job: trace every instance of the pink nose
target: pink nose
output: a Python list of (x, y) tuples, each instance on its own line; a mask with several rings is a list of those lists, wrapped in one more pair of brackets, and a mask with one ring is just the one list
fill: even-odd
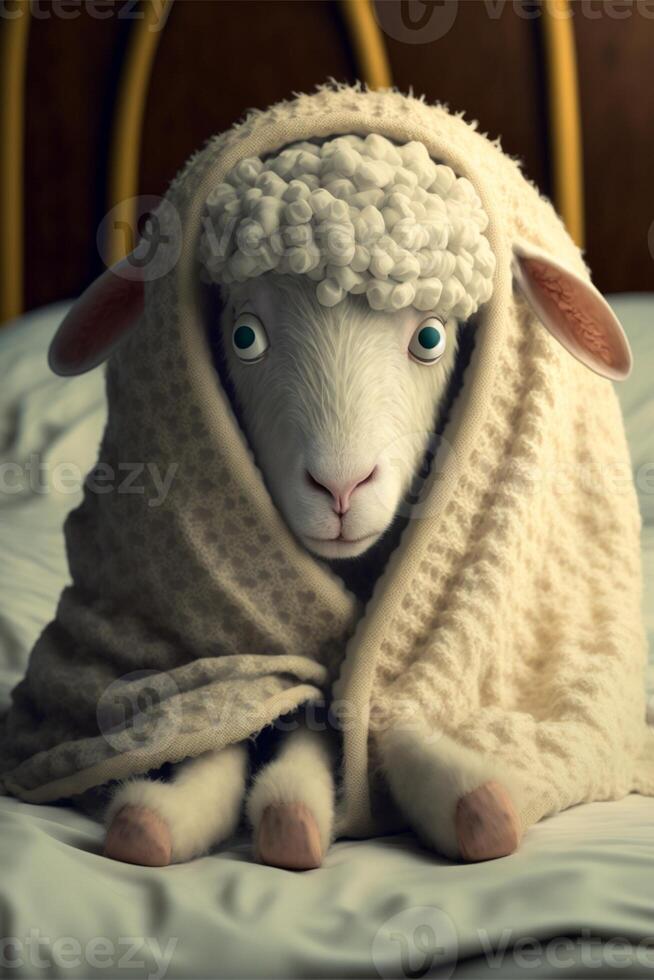
[(345, 514), (349, 508), (350, 499), (354, 491), (364, 484), (371, 482), (377, 471), (376, 465), (366, 476), (346, 481), (334, 481), (322, 479), (318, 480), (309, 470), (306, 471), (307, 481), (315, 488), (328, 492), (334, 500), (334, 511), (340, 515)]

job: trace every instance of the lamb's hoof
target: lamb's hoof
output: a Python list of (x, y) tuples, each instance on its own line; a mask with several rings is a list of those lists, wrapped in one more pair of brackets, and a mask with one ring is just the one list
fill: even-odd
[(289, 870), (308, 870), (320, 867), (322, 860), (322, 850), (319, 831), (314, 815), (308, 807), (301, 803), (270, 805), (265, 809), (257, 830), (255, 850), (257, 859), (265, 864)]
[(144, 866), (161, 867), (170, 864), (172, 848), (171, 835), (165, 822), (154, 811), (142, 806), (126, 805), (114, 817), (107, 834), (104, 851), (105, 856), (120, 861)]
[(509, 793), (499, 782), (489, 781), (461, 798), (458, 802), (456, 813), (456, 829), (459, 846), (464, 860), (471, 862), (482, 861), (506, 856), (512, 853), (518, 848), (520, 841), (520, 823)]

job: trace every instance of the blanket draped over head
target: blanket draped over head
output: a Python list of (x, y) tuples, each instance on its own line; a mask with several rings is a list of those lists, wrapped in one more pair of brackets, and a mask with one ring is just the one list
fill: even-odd
[[(192, 158), (167, 193), (184, 229), (179, 260), (165, 276), (147, 283), (144, 314), (110, 356), (107, 373), (109, 417), (92, 486), (65, 525), (72, 582), (34, 649), (2, 729), (0, 760), (4, 790), (33, 803), (74, 797), (96, 787), (247, 738), (305, 702), (332, 698), (342, 726), (341, 790), (338, 825), (340, 835), (367, 836), (390, 827), (392, 806), (378, 778), (378, 733), (393, 724), (419, 723), (437, 748), (440, 733), (511, 770), (523, 783), (520, 813), (523, 826), (578, 802), (618, 798), (632, 791), (654, 794), (654, 742), (645, 722), (645, 642), (640, 610), (639, 517), (621, 416), (612, 384), (574, 360), (547, 332), (512, 285), (511, 254), (517, 239), (536, 246), (588, 278), (583, 260), (553, 210), (501, 149), (447, 109), (392, 91), (373, 93), (358, 87), (331, 86), (251, 114)], [(209, 192), (241, 158), (276, 153), (291, 142), (348, 134), (378, 133), (398, 143), (422, 141), (432, 156), (472, 182), (490, 219), (487, 235), (497, 260), (491, 300), (480, 310), (475, 347), (443, 438), (448, 450), (433, 465), (414, 519), (408, 522), (365, 607), (335, 574), (298, 544), (273, 503), (208, 352), (197, 257), (204, 203)], [(154, 471), (174, 474), (168, 492), (157, 498)], [(125, 489), (125, 463), (146, 465)]]

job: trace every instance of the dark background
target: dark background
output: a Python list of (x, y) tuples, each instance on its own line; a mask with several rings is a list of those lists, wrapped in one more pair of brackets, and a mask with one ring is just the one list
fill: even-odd
[[(352, 82), (357, 73), (338, 2), (325, 0), (176, 0), (161, 37), (147, 102), (139, 192), (161, 194), (189, 154), (213, 134), (231, 125), (249, 106), (263, 107), (298, 90), (309, 90), (329, 76)], [(71, 19), (50, 15), (45, 3), (31, 25), (27, 73), (25, 309), (76, 294), (103, 268), (95, 243), (96, 229), (106, 210), (107, 159), (114, 98), (128, 35), (134, 25), (122, 0), (117, 0), (115, 16), (94, 20), (79, 4), (70, 6)], [(599, 287), (607, 292), (654, 289), (654, 264), (647, 238), (654, 216), (654, 3), (579, 1), (574, 4), (583, 122), (587, 258)], [(385, 37), (395, 84), (464, 111), (492, 136), (501, 135), (504, 150), (523, 159), (527, 174), (549, 192), (549, 160), (541, 37), (536, 4), (459, 0), (452, 25), (444, 36), (430, 43), (411, 43)], [(404, 0), (376, 0), (381, 4), (396, 4)]]

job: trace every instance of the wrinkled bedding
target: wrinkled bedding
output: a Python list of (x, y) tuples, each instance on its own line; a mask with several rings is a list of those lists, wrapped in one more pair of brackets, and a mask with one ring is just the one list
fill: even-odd
[[(321, 871), (294, 874), (253, 864), (245, 838), (199, 861), (164, 869), (142, 869), (110, 862), (100, 856), (102, 827), (64, 807), (28, 805), (7, 797), (0, 800), (0, 975), (15, 977), (354, 977), (429, 975), (465, 977), (500, 976), (647, 976), (654, 967), (654, 800), (633, 796), (619, 802), (575, 807), (532, 828), (518, 854), (482, 865), (458, 866), (427, 853), (408, 835), (336, 844)], [(51, 613), (67, 575), (61, 526), (65, 513), (80, 500), (81, 480), (95, 458), (105, 413), (101, 369), (69, 382), (49, 375), (44, 350), (66, 307), (58, 305), (35, 313), (0, 333), (0, 704), (22, 671), (30, 647)], [(654, 359), (654, 298), (633, 295), (613, 298), (635, 351), (634, 375), (620, 389), (643, 516), (643, 558), (646, 582), (645, 613), (652, 652), (654, 648), (654, 468), (650, 381)], [(654, 715), (654, 656), (650, 653), (649, 680)]]

